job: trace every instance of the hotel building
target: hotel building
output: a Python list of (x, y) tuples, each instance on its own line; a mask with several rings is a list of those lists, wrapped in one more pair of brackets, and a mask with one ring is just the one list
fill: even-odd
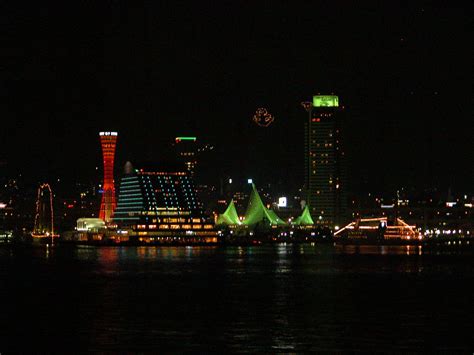
[(180, 240), (210, 242), (215, 241), (216, 233), (214, 226), (204, 215), (201, 205), (197, 198), (194, 183), (188, 170), (179, 166), (149, 166), (137, 169), (129, 168), (121, 178), (116, 208), (113, 219), (119, 229), (127, 232), (132, 240), (134, 236), (141, 242), (159, 242), (169, 240)]
[(309, 114), (305, 129), (305, 171), (306, 201), (309, 206), (310, 212), (316, 224), (324, 227), (333, 228), (345, 222), (346, 208), (346, 198), (345, 155), (342, 145), (342, 117), (345, 109), (339, 105), (339, 96), (332, 95), (315, 95), (311, 103), (307, 103), (305, 107)]

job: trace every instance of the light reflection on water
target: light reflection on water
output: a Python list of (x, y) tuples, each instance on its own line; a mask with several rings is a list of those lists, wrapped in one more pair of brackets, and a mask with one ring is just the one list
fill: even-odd
[(418, 255), (422, 255), (423, 251), (422, 245), (336, 245), (334, 250), (338, 253), (344, 254), (379, 255)]
[(465, 350), (472, 331), (472, 292), (465, 287), (474, 281), (473, 257), (460, 255), (434, 255), (418, 246), (379, 246), (301, 245), (281, 244), (266, 246), (234, 247), (203, 246), (181, 247), (64, 247), (21, 249), (0, 249), (0, 303), (13, 305), (0, 314), (0, 321), (9, 326), (0, 344), (7, 344), (6, 349), (21, 350), (25, 333), (42, 350), (46, 350), (53, 340), (56, 346), (76, 344), (78, 351), (162, 351), (220, 352), (245, 350), (249, 352), (365, 351), (384, 350), (410, 351), (433, 350)]

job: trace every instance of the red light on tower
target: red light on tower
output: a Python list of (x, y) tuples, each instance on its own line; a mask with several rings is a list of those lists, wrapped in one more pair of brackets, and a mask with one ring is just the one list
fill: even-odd
[(102, 149), (104, 170), (103, 190), (99, 214), (99, 218), (103, 219), (106, 223), (110, 223), (116, 206), (114, 180), (114, 161), (117, 137), (118, 136), (117, 132), (99, 132)]

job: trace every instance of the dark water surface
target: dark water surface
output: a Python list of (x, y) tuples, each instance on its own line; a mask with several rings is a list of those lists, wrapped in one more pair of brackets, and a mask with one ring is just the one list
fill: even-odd
[(1, 316), (0, 351), (45, 351), (49, 350), (76, 351), (93, 350), (223, 352), (227, 351), (270, 352), (345, 351), (359, 350), (366, 351), (473, 351), (473, 304), (474, 266), (472, 254), (427, 254), (416, 247), (343, 247), (328, 245), (274, 245), (254, 247), (45, 247), (0, 247), (0, 292)]

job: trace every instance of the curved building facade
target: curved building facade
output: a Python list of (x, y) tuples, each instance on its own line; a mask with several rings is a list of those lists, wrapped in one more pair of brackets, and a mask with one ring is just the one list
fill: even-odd
[(126, 230), (132, 236), (137, 236), (142, 241), (159, 241), (163, 238), (188, 237), (216, 237), (214, 226), (203, 214), (203, 209), (197, 198), (194, 183), (188, 170), (174, 167), (148, 167), (146, 168), (134, 169), (123, 175), (120, 182), (117, 205), (113, 219), (119, 228)]

